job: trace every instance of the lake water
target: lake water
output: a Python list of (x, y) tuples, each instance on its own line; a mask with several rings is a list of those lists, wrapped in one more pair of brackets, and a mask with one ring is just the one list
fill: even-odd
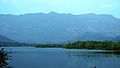
[(111, 51), (101, 50), (92, 50), (76, 49), (71, 49), (55, 48), (42, 48), (26, 47), (5, 47), (6, 52), (7, 51), (11, 51), (13, 53), (9, 55), (13, 56), (10, 58), (13, 59), (8, 61), (9, 63), (12, 67), (13, 68), (96, 68), (94, 67), (99, 68), (120, 68), (120, 55), (115, 55), (117, 54), (108, 53)]

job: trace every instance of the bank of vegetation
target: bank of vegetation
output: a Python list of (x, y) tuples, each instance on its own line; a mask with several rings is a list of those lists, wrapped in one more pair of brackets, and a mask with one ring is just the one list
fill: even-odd
[(63, 44), (38, 44), (34, 47), (39, 48), (62, 48), (63, 46)]
[(39, 48), (39, 47), (42, 48), (53, 48), (57, 47), (71, 49), (90, 49), (103, 50), (120, 50), (120, 42), (106, 41), (79, 41), (75, 42), (71, 42), (63, 44), (37, 44), (36, 47)]
[(77, 49), (95, 49), (108, 50), (120, 50), (120, 42), (106, 41), (78, 41), (76, 42), (70, 42), (66, 44), (63, 46), (64, 48)]
[(70, 42), (62, 44), (33, 44), (19, 43), (15, 42), (17, 43), (7, 42), (0, 42), (0, 47), (10, 47), (8, 46), (13, 47), (11, 46), (16, 47), (20, 47), (24, 46), (25, 47), (29, 46), (29, 47), (44, 48), (60, 48), (75, 49), (94, 49), (99, 50), (97, 49), (102, 50), (120, 50), (120, 41), (116, 42), (110, 41), (77, 41), (75, 42)]

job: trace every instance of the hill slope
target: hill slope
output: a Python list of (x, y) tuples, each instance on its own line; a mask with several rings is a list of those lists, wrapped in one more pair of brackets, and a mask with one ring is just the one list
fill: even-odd
[(0, 35), (0, 42), (16, 42), (12, 40), (7, 37), (6, 37), (2, 35)]

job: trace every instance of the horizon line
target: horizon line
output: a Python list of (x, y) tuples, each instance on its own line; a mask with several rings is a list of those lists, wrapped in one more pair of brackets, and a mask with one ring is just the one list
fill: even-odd
[(79, 14), (69, 13), (61, 13), (53, 11), (51, 11), (46, 13), (44, 12), (35, 12), (31, 13), (33, 12), (29, 13), (24, 13), (18, 14), (6, 13), (0, 13), (0, 15), (14, 15), (18, 16), (22, 15), (35, 14), (53, 14), (51, 13), (55, 14), (59, 14), (63, 15), (61, 14), (72, 15), (88, 15), (86, 14), (90, 15), (88, 14), (97, 15), (109, 15), (114, 17), (120, 19), (120, 17), (117, 17), (111, 14), (108, 14), (104, 13), (106, 14), (98, 13), (84, 13), (80, 14), (79, 12)]

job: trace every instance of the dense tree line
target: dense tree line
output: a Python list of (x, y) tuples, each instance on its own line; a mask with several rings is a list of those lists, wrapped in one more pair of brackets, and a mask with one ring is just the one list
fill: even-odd
[(0, 46), (5, 46), (3, 47), (7, 46), (5, 47), (10, 46), (10, 47), (13, 46), (26, 46), (24, 47), (29, 46), (34, 46), (40, 48), (38, 47), (45, 48), (58, 48), (56, 47), (64, 48), (77, 49), (96, 49), (109, 50), (120, 50), (120, 40), (119, 42), (107, 41), (77, 41), (75, 42), (71, 42), (63, 44), (33, 44), (19, 43), (5, 42), (0, 42)]
[(37, 44), (36, 47), (39, 48), (39, 47), (42, 48), (54, 48), (63, 47), (63, 44)]
[(96, 49), (109, 50), (120, 50), (120, 42), (106, 41), (78, 41), (76, 42), (70, 42), (64, 45), (64, 48), (69, 48), (82, 49)]
[(71, 42), (63, 44), (37, 44), (36, 47), (40, 48), (38, 47), (43, 48), (51, 48), (58, 47), (62, 48), (75, 49), (94, 49), (107, 50), (120, 50), (120, 42), (106, 41), (79, 41), (75, 42)]

